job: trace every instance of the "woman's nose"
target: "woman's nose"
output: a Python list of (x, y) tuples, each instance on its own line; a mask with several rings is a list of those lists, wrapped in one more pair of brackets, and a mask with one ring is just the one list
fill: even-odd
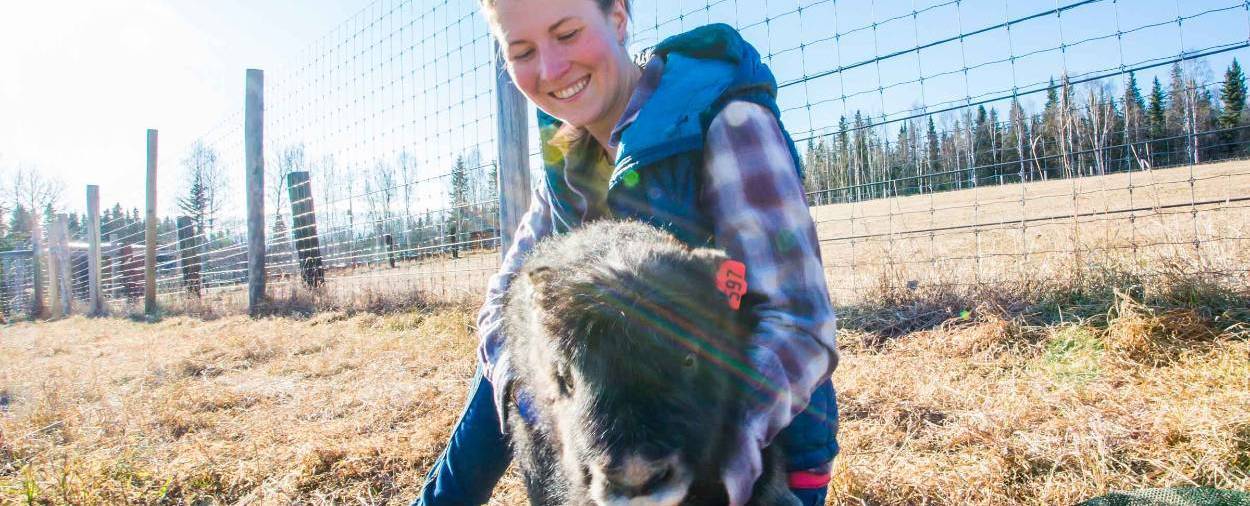
[(563, 50), (557, 46), (544, 50), (540, 57), (541, 61), (540, 78), (547, 82), (558, 81), (569, 69), (570, 63)]

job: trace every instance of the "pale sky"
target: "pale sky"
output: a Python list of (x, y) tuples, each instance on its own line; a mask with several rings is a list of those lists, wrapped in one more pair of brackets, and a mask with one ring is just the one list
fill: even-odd
[[(119, 201), (128, 207), (143, 206), (146, 128), (160, 130), (161, 190), (178, 188), (167, 179), (179, 176), (177, 162), (187, 143), (233, 110), (241, 110), (245, 70), (287, 63), (303, 48), (367, 5), (369, 0), (62, 0), (56, 1), (0, 0), (0, 171), (22, 164), (65, 182), (64, 206), (70, 210), (85, 210), (85, 184), (100, 184), (103, 206)], [(164, 208), (173, 195), (159, 195)]]

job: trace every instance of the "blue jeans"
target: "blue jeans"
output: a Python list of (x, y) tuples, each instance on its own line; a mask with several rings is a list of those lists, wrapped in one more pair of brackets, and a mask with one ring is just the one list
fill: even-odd
[(479, 367), (470, 388), (468, 403), (443, 452), (427, 475), (426, 482), (419, 498), (411, 506), (477, 506), (487, 503), (494, 487), (506, 470), (511, 460), (511, 453), (506, 438), (501, 432), (499, 420), (493, 398), (493, 388)]
[[(477, 506), (487, 503), (496, 484), (508, 467), (512, 456), (506, 438), (501, 432), (496, 408), (493, 399), (493, 387), (478, 369), (471, 386), (468, 403), (445, 449), (429, 472), (420, 496), (411, 506)], [(778, 442), (785, 445), (792, 461), (787, 467), (791, 470), (810, 468), (831, 460), (836, 454), (837, 409), (832, 384), (828, 382), (814, 392), (811, 404), (778, 437)], [(827, 489), (792, 489), (805, 506), (824, 505)]]

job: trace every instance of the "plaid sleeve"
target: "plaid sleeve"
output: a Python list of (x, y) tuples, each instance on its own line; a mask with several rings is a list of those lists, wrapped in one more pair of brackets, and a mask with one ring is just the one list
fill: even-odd
[[(506, 386), (511, 379), (511, 369), (507, 363), (506, 355), (502, 354), (505, 337), (502, 331), (504, 297), (513, 278), (520, 270), (525, 258), (537, 242), (551, 233), (551, 208), (548, 194), (540, 187), (533, 192), (530, 207), (522, 218), (498, 272), (490, 278), (484, 304), (477, 315), (477, 323), (480, 340), (478, 354), (484, 369), (484, 375), (494, 386)], [(500, 401), (505, 388), (494, 388), (496, 406), (504, 406)]]
[(722, 471), (732, 499), (747, 497), (760, 471), (760, 451), (806, 406), (813, 391), (830, 376), (837, 363), (834, 314), (828, 294), (816, 233), (794, 162), (775, 117), (764, 107), (748, 102), (732, 102), (714, 119), (708, 130), (705, 151), (705, 181), (702, 193), (703, 205), (714, 221), (717, 245), (747, 266), (748, 296), (758, 302), (750, 308), (758, 324), (753, 330), (749, 359), (757, 377), (757, 395), (751, 396), (746, 412), (744, 438), (739, 447), (743, 453), (730, 461)]

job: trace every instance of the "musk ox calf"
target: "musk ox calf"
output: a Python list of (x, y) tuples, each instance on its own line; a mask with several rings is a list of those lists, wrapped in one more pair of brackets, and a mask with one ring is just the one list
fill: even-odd
[[(689, 249), (666, 232), (635, 222), (603, 221), (538, 244), (511, 285), (505, 302), (506, 349), (517, 377), (504, 397), (505, 420), (532, 505), (667, 505), (726, 504), (728, 500), (719, 472), (738, 436), (741, 405), (747, 388), (742, 376), (749, 326), (737, 309), (745, 289), (744, 268), (717, 249)], [(787, 488), (779, 447), (775, 444), (764, 453), (764, 476), (757, 482), (751, 505), (799, 504)]]

